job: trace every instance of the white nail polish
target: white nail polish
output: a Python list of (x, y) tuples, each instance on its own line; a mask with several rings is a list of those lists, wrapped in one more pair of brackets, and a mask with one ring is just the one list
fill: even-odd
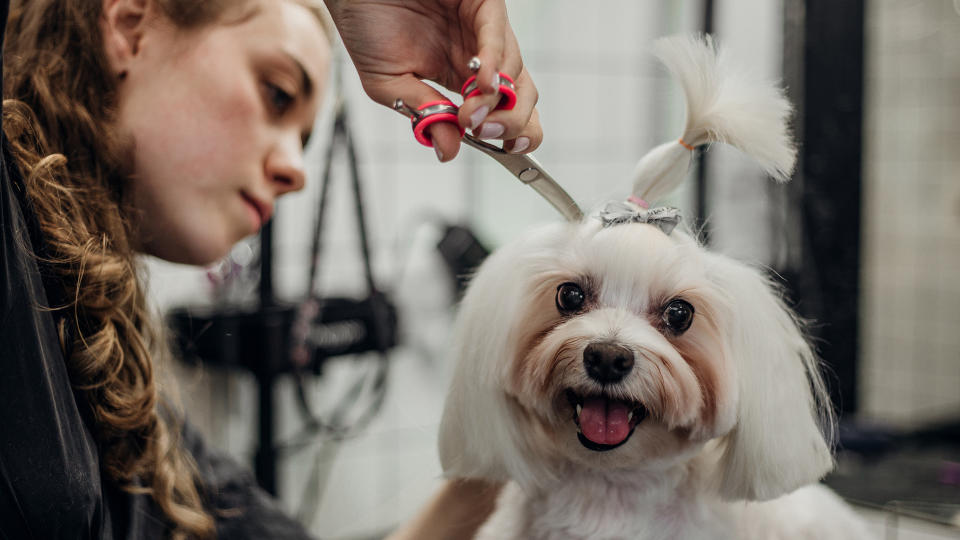
[(511, 151), (513, 153), (520, 153), (527, 149), (530, 145), (530, 139), (527, 137), (518, 137), (515, 142), (513, 147)]
[(499, 73), (494, 73), (493, 79), (492, 82), (492, 86), (494, 90), (494, 94), (499, 92), (500, 81), (500, 77)]
[(434, 145), (435, 154), (436, 154), (438, 160), (442, 162), (444, 157), (442, 152), (438, 145)]
[(472, 113), (470, 117), (471, 121), (471, 129), (476, 129), (483, 121), (486, 117), (489, 111), (489, 107), (485, 105), (479, 108)]
[(504, 133), (505, 127), (501, 124), (494, 122), (484, 123), (479, 132), (478, 137), (482, 139), (487, 139), (499, 137)]

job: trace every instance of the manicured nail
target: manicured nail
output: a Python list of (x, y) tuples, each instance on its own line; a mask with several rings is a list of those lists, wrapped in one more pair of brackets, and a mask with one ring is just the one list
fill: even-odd
[(494, 73), (494, 75), (492, 81), (492, 90), (494, 91), (490, 92), (495, 94), (495, 93), (499, 92), (500, 81), (500, 77), (499, 73)]
[(496, 138), (504, 134), (505, 128), (502, 124), (494, 122), (489, 122), (482, 125), (478, 135), (479, 138), (484, 139)]
[(518, 137), (515, 141), (514, 145), (511, 151), (513, 153), (520, 153), (527, 149), (530, 145), (530, 139), (527, 137)]
[(434, 148), (437, 159), (441, 162), (443, 162), (444, 157), (442, 152), (439, 146), (435, 144), (434, 143)]
[(470, 117), (471, 123), (471, 130), (476, 129), (483, 121), (486, 117), (489, 111), (489, 106), (485, 105), (479, 108), (472, 113)]

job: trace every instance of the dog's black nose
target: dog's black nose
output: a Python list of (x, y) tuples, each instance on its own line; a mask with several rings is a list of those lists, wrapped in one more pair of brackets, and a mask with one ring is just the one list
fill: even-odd
[(583, 360), (587, 375), (594, 380), (602, 384), (610, 384), (620, 381), (631, 371), (634, 364), (634, 353), (629, 349), (619, 345), (601, 342), (589, 344), (583, 351)]

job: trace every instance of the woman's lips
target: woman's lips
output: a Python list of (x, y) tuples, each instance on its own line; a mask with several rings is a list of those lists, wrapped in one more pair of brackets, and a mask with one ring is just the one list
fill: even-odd
[(259, 230), (270, 218), (272, 213), (272, 206), (262, 201), (251, 196), (245, 192), (241, 192), (241, 195), (251, 210), (251, 214), (255, 223), (255, 230)]

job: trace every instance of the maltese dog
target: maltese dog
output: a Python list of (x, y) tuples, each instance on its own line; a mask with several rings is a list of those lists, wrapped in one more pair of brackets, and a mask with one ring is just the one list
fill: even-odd
[(446, 402), (440, 432), (440, 456), (445, 475), (507, 481), (493, 514), (479, 532), (478, 539), (855, 539), (868, 537), (856, 514), (831, 491), (815, 482), (834, 466), (827, 434), (834, 422), (816, 357), (793, 315), (762, 271), (705, 249), (683, 227), (676, 209), (648, 206), (682, 182), (696, 147), (719, 141), (733, 145), (754, 158), (774, 179), (786, 180), (792, 172), (796, 152), (786, 123), (792, 108), (775, 85), (746, 76), (708, 38), (674, 37), (657, 42), (658, 56), (680, 82), (686, 96), (687, 120), (682, 136), (647, 153), (637, 167), (631, 196), (578, 223), (557, 223), (529, 232), (492, 254), (478, 270), (462, 302), (454, 337), (457, 366)]

